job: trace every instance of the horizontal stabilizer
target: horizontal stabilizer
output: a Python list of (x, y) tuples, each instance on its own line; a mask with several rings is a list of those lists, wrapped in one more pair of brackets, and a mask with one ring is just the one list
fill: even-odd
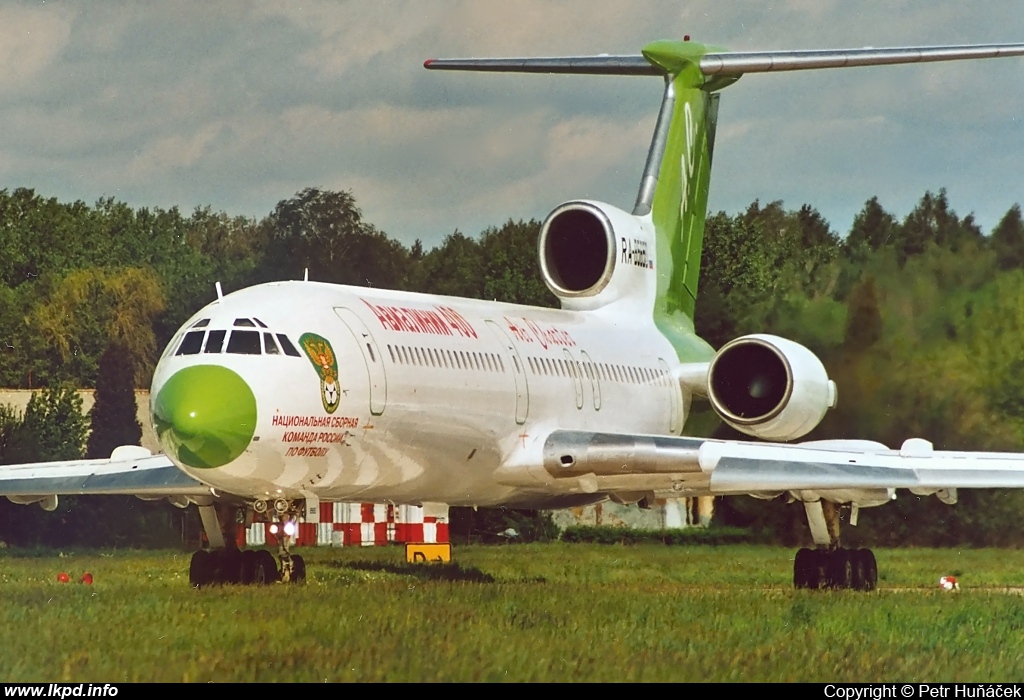
[(710, 53), (700, 59), (700, 70), (706, 75), (738, 75), (749, 73), (830, 68), (885, 65), (1016, 56), (1024, 55), (1024, 44), (990, 44), (985, 45), (879, 48), (868, 47), (859, 49)]
[[(700, 71), (707, 76), (736, 76), (748, 73), (885, 65), (1016, 56), (1024, 55), (1024, 44), (987, 44), (983, 45), (839, 49), (835, 50), (801, 50), (750, 52), (712, 52), (704, 54), (699, 60)], [(609, 75), (662, 75), (665, 69), (650, 62), (642, 55), (599, 55), (595, 56), (533, 58), (485, 58), (429, 59), (424, 64), (424, 68), (436, 70)]]
[(663, 69), (652, 64), (641, 55), (601, 55), (582, 57), (522, 58), (477, 58), (455, 59), (432, 59), (425, 61), (424, 67), (428, 69), (497, 72), (544, 73), (607, 75), (660, 75), (664, 73)]

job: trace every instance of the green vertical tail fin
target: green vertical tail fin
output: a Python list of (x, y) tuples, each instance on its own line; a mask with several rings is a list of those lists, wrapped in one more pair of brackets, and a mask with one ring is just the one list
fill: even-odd
[(634, 214), (650, 214), (655, 228), (657, 252), (657, 291), (654, 313), (656, 323), (677, 348), (681, 358), (703, 356), (706, 345), (693, 337), (693, 319), (701, 261), (719, 97), (716, 91), (735, 81), (738, 77), (709, 80), (699, 69), (699, 60), (709, 49), (703, 45), (687, 42), (657, 42), (644, 48), (645, 59), (666, 72), (666, 91)]

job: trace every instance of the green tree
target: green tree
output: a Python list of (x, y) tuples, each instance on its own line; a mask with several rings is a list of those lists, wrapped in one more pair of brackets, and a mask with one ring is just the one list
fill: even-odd
[(860, 255), (857, 251), (866, 250), (874, 251), (885, 245), (893, 243), (898, 234), (898, 224), (895, 218), (883, 209), (879, 202), (877, 197), (872, 197), (865, 204), (861, 211), (856, 215), (850, 231), (843, 246), (847, 256)]
[(142, 429), (137, 419), (137, 407), (134, 389), (134, 366), (130, 352), (125, 346), (117, 342), (111, 342), (100, 358), (94, 405), (90, 412), (90, 430), (86, 456), (93, 459), (108, 458), (116, 447), (123, 445), (141, 445)]
[(992, 231), (992, 244), (995, 251), (997, 264), (1000, 269), (1007, 270), (1024, 266), (1024, 222), (1019, 204), (1014, 204)]
[(24, 413), (22, 428), (24, 438), (32, 447), (33, 454), (31, 461), (56, 461), (82, 459), (88, 430), (87, 421), (82, 411), (82, 399), (76, 390), (66, 386), (58, 386), (44, 389), (32, 395)]
[(862, 352), (880, 340), (882, 336), (883, 326), (875, 280), (873, 276), (868, 275), (856, 285), (847, 300), (848, 312), (844, 348), (845, 352), (856, 353)]
[(485, 281), (483, 271), (483, 258), (479, 242), (457, 231), (445, 237), (441, 245), (427, 252), (417, 264), (411, 277), (411, 283), (415, 291), (437, 294), (475, 298), (482, 298)]
[(482, 233), (480, 243), (483, 260), (483, 299), (546, 307), (558, 307), (559, 301), (549, 290), (541, 277), (538, 259), (538, 241), (542, 222), (535, 220), (524, 222), (510, 220), (499, 228), (489, 228)]
[(23, 421), (22, 414), (15, 407), (8, 404), (0, 404), (0, 465), (12, 464), (17, 463), (17, 459), (18, 435), (22, 427)]
[(304, 269), (309, 269), (310, 279), (334, 283), (399, 289), (405, 287), (410, 266), (408, 250), (365, 222), (351, 192), (334, 192), (308, 187), (291, 199), (280, 201), (264, 222), (268, 247), (263, 273), (264, 279), (301, 278)]
[(67, 377), (83, 386), (94, 386), (98, 369), (98, 358), (110, 340), (120, 343), (128, 349), (135, 363), (133, 382), (147, 384), (156, 360), (156, 341), (153, 329), (153, 321), (163, 309), (164, 299), (158, 279), (151, 270), (136, 268), (108, 270), (97, 268), (84, 268), (71, 273), (58, 283), (46, 298), (35, 306), (30, 316), (30, 325), (49, 344), (52, 364), (64, 366)]

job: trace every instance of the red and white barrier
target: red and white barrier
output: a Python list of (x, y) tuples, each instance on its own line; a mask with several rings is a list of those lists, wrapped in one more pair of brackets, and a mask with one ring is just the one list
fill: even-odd
[[(441, 504), (426, 504), (422, 506), (358, 503), (338, 503), (320, 502), (320, 522), (300, 522), (295, 546), (373, 546), (394, 543), (449, 543), (448, 506)], [(277, 540), (271, 532), (269, 522), (256, 521), (239, 538), (239, 546), (276, 546)]]

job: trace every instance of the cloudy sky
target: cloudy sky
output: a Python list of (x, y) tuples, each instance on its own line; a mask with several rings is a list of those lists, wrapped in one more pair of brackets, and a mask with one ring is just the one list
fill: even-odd
[[(306, 186), (353, 191), (366, 219), (402, 242), (434, 245), (456, 229), (471, 235), (511, 218), (540, 218), (567, 198), (591, 197), (631, 208), (663, 87), (657, 78), (469, 74), (425, 71), (421, 63), (431, 57), (636, 53), (649, 40), (691, 37), (737, 51), (1024, 41), (1024, 14), (1014, 2), (943, 0), (784, 0), (749, 2), (722, 0), (502, 0), (235, 2), (0, 2), (0, 188), (28, 187), (65, 201), (113, 196), (134, 206), (179, 207), (186, 213), (198, 206), (259, 218)], [(1013, 203), (1024, 201), (1021, 167), (1024, 162), (1024, 57), (983, 61), (746, 76), (723, 93), (710, 198), (712, 209), (739, 212), (754, 200), (814, 205), (843, 234), (866, 199), (877, 194), (885, 207), (902, 218), (926, 190), (945, 189), (960, 214), (972, 211), (987, 232)]]

